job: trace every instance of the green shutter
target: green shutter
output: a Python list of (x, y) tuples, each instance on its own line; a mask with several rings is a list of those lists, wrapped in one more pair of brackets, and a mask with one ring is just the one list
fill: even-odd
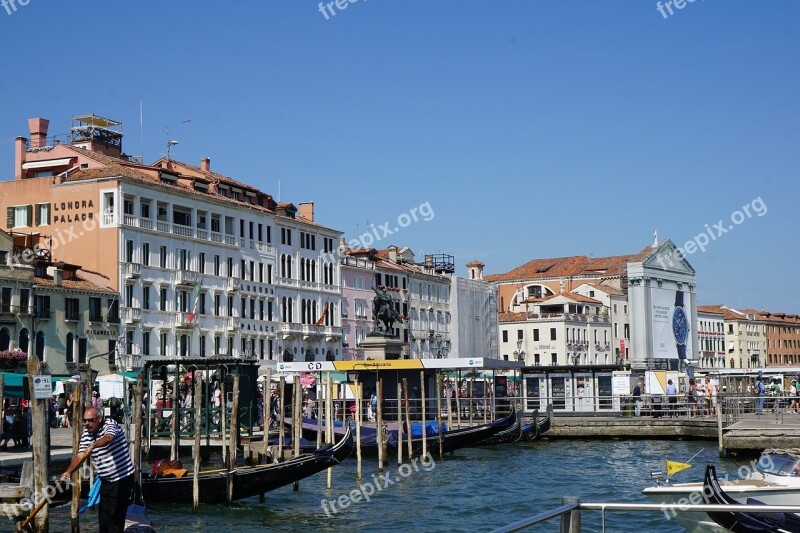
[(30, 226), (33, 219), (33, 215), (32, 211), (33, 209), (32, 205), (27, 205), (29, 206), (26, 206), (27, 215), (26, 220), (28, 226)]
[(9, 228), (13, 228), (14, 226), (14, 207), (7, 207), (7, 227)]
[(36, 226), (40, 226), (41, 224), (41, 214), (40, 210), (37, 205), (37, 209), (35, 211), (35, 224)]

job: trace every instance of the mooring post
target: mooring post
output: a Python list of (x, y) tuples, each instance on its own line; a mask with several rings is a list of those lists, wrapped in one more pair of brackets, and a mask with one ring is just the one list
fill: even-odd
[(172, 435), (171, 460), (178, 460), (179, 458), (180, 435), (179, 406), (179, 384), (180, 366), (176, 366), (175, 375), (173, 380), (172, 411), (171, 429)]
[(362, 480), (362, 462), (361, 439), (361, 424), (362, 422), (360, 398), (361, 400), (361, 386), (357, 376), (355, 382), (356, 409), (355, 414), (356, 433), (357, 481), (360, 484)]
[[(73, 456), (77, 454), (82, 433), (83, 393), (84, 384), (80, 383), (72, 390), (72, 412), (65, 413), (65, 417), (71, 417), (71, 424), (73, 436), (72, 442)], [(82, 468), (78, 468), (72, 474), (72, 496), (70, 512), (72, 533), (77, 533), (80, 531), (79, 518), (79, 512), (80, 504)]]
[(285, 412), (284, 405), (285, 383), (285, 376), (281, 375), (279, 379), (278, 404), (278, 429), (279, 433), (278, 440), (278, 444), (279, 450), (278, 457), (281, 462), (284, 460), (285, 432)]
[(195, 380), (194, 393), (194, 433), (193, 456), (193, 513), (198, 515), (199, 509), (199, 483), (200, 461), (201, 429), (201, 414), (202, 406), (201, 402), (202, 392), (202, 381), (199, 377), (196, 369), (193, 375)]
[[(413, 456), (413, 452), (411, 430), (411, 422), (410, 415), (411, 407), (409, 401), (408, 382), (407, 378), (403, 378), (403, 385), (405, 402), (406, 410), (405, 408), (406, 427), (407, 445), (408, 459), (410, 462)], [(400, 440), (400, 444), (402, 447), (402, 440)]]
[[(302, 397), (303, 393), (299, 374), (295, 374), (293, 377), (293, 386), (294, 408), (292, 425), (293, 429), (293, 457), (298, 457), (300, 454), (300, 440), (302, 433)], [(295, 481), (293, 484), (293, 491), (299, 491), (299, 481)]]
[(562, 499), (562, 505), (578, 504), (574, 509), (561, 515), (560, 533), (580, 533), (581, 530), (580, 501), (579, 497), (569, 496), (564, 496)]
[(436, 421), (437, 419), (438, 439), (439, 457), (443, 459), (443, 433), (441, 412), (442, 412), (441, 406), (442, 394), (442, 377), (437, 371), (436, 378), (437, 412)]
[(397, 385), (397, 407), (398, 405), (397, 414), (397, 461), (398, 465), (402, 465), (402, 453), (403, 443), (402, 434), (403, 436), (402, 427), (402, 391), (401, 384), (398, 380)]
[(233, 386), (233, 398), (230, 425), (230, 429), (229, 444), (230, 448), (229, 459), (229, 470), (227, 478), (227, 502), (230, 506), (233, 500), (233, 492), (234, 476), (232, 472), (236, 468), (238, 435), (239, 431), (238, 412), (238, 406), (240, 378), (238, 373), (234, 375)]
[[(48, 424), (49, 411), (47, 404), (49, 397), (37, 400), (35, 382), (37, 376), (45, 373), (49, 374), (46, 369), (41, 368), (39, 358), (35, 355), (29, 352), (27, 366), (29, 391), (30, 397), (29, 406), (31, 410), (32, 432), (33, 438), (31, 443), (34, 468), (34, 477), (33, 494), (46, 496), (48, 485), (48, 470), (50, 458), (50, 436)], [(47, 533), (49, 529), (49, 506), (45, 505), (35, 518), (34, 530), (43, 533)]]
[(385, 442), (383, 424), (383, 410), (382, 406), (383, 402), (383, 378), (379, 378), (377, 382), (377, 425), (378, 449), (379, 471), (383, 471), (385, 459)]

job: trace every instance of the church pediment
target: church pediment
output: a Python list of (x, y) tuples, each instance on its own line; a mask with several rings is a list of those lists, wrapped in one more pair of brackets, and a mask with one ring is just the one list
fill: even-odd
[(681, 251), (673, 244), (671, 240), (667, 239), (655, 248), (642, 260), (642, 264), (645, 269), (654, 269), (671, 272), (686, 274), (695, 275), (695, 271)]

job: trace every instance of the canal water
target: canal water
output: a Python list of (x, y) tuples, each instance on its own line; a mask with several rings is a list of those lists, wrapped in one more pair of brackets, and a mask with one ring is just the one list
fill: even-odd
[[(377, 480), (376, 460), (364, 460), (362, 481), (372, 483), (375, 492), (369, 500), (353, 501), (343, 510), (338, 501), (348, 502), (348, 494), (359, 487), (356, 481), (356, 461), (351, 459), (333, 469), (333, 488), (327, 489), (325, 472), (301, 481), (298, 493), (287, 487), (268, 493), (263, 504), (255, 498), (238, 502), (230, 508), (224, 505), (203, 506), (201, 515), (193, 516), (191, 506), (150, 506), (151, 516), (158, 531), (164, 533), (185, 533), (193, 531), (297, 531), (338, 532), (395, 530), (420, 532), (486, 531), (559, 506), (564, 496), (576, 496), (587, 502), (630, 502), (651, 503), (640, 494), (643, 488), (652, 484), (650, 472), (664, 469), (665, 459), (683, 462), (700, 452), (692, 461), (693, 467), (673, 476), (675, 481), (701, 480), (706, 463), (715, 463), (720, 474), (735, 472), (746, 460), (736, 462), (718, 457), (715, 441), (644, 441), (543, 440), (530, 443), (461, 450), (441, 460), (434, 457), (432, 463), (398, 469), (395, 459), (386, 471), (392, 483), (388, 487), (385, 478)], [(684, 532), (676, 521), (668, 521), (662, 512), (607, 512), (606, 532)], [(601, 531), (600, 511), (583, 511), (582, 515), (583, 531)], [(52, 510), (51, 531), (69, 531), (68, 520), (60, 509)], [(530, 529), (537, 532), (558, 531), (558, 520)], [(96, 530), (96, 523), (93, 516), (80, 520), (87, 531)], [(327, 500), (327, 513), (320, 503)], [(331, 500), (337, 500), (335, 512)]]

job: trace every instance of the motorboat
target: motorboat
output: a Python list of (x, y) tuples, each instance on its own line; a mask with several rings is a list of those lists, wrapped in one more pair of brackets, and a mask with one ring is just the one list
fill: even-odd
[[(739, 473), (744, 474), (740, 479), (737, 474), (723, 476), (719, 481), (720, 488), (731, 498), (742, 504), (747, 504), (747, 499), (756, 500), (766, 505), (796, 505), (800, 499), (800, 447), (789, 449), (768, 449), (763, 451), (759, 459), (739, 469)], [(642, 490), (643, 494), (656, 503), (663, 504), (663, 511), (667, 519), (674, 519), (692, 533), (715, 531), (728, 531), (712, 520), (707, 513), (682, 511), (681, 506), (704, 503), (704, 481), (681, 483), (660, 482), (656, 477), (656, 485)]]

